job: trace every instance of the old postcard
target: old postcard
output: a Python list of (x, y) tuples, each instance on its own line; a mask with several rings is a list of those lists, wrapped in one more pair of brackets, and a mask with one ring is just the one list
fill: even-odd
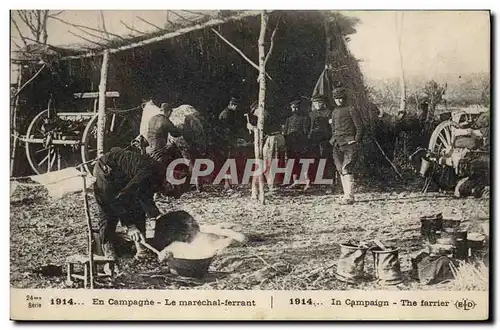
[(204, 10), (11, 10), (10, 145), (10, 315), (13, 320), (484, 320), (490, 319), (490, 20), (490, 11)]

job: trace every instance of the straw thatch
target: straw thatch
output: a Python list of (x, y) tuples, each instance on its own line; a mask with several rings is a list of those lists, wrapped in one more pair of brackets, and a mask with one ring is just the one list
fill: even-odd
[[(213, 32), (212, 27), (252, 59), (257, 60), (257, 40), (260, 19), (259, 12), (242, 12), (222, 18), (211, 19), (207, 16), (167, 32), (161, 30), (142, 36), (112, 39), (107, 46), (111, 49), (109, 89), (121, 92), (120, 105), (126, 108), (139, 105), (144, 99), (154, 98), (176, 104), (187, 103), (198, 108), (210, 117), (221, 111), (231, 95), (238, 94), (248, 106), (257, 96), (257, 71)], [(272, 29), (280, 21), (273, 55), (268, 64), (268, 74), (273, 78), (268, 84), (269, 89), (267, 102), (270, 109), (282, 112), (293, 97), (309, 96), (319, 75), (325, 66), (325, 18), (323, 12), (311, 11), (273, 11), (269, 25)], [(39, 79), (26, 94), (34, 93), (41, 107), (34, 111), (39, 112), (47, 102), (50, 92), (54, 95), (60, 107), (72, 108), (76, 106), (71, 100), (73, 92), (95, 91), (99, 83), (100, 53), (104, 48), (96, 45), (82, 45), (59, 52), (50, 47), (45, 47), (48, 51), (39, 58), (53, 64), (43, 79)]]
[[(39, 66), (40, 59), (49, 66), (23, 93), (25, 104), (20, 110), (27, 121), (18, 128), (22, 135), (30, 120), (39, 112), (45, 109), (51, 94), (56, 108), (62, 111), (83, 111), (82, 102), (73, 100), (73, 93), (97, 90), (103, 49), (108, 49), (111, 55), (107, 89), (120, 92), (120, 97), (115, 107), (126, 109), (138, 106), (145, 100), (152, 99), (156, 102), (167, 102), (174, 105), (187, 104), (193, 105), (209, 120), (214, 119), (226, 105), (231, 96), (240, 96), (244, 109), (257, 99), (258, 86), (257, 81), (258, 71), (222, 40), (212, 29), (231, 42), (249, 58), (256, 62), (258, 57), (257, 40), (260, 29), (260, 12), (243, 11), (212, 15), (202, 15), (197, 18), (181, 19), (155, 32), (131, 37), (123, 36), (112, 38), (106, 45), (86, 44), (58, 47), (40, 47), (38, 52), (27, 51), (23, 55), (26, 60), (24, 74), (29, 78)], [(347, 50), (345, 36), (353, 31), (354, 23), (339, 14), (327, 16), (321, 11), (271, 11), (268, 25), (272, 30), (279, 24), (272, 56), (267, 65), (267, 72), (272, 79), (268, 79), (266, 106), (271, 115), (267, 123), (282, 123), (288, 114), (288, 102), (298, 97), (310, 97), (317, 80), (327, 63), (332, 67), (347, 66), (347, 70), (339, 71), (339, 76), (354, 94), (353, 99), (362, 112), (367, 113), (366, 93), (357, 61)], [(304, 102), (304, 108), (310, 108), (310, 103)], [(243, 127), (242, 134), (248, 134)]]

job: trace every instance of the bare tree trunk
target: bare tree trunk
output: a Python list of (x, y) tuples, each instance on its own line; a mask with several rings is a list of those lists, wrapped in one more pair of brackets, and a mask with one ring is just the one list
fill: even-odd
[[(252, 199), (257, 199), (259, 195), (258, 178), (254, 175), (253, 177), (252, 175), (251, 186), (251, 193)], [(258, 129), (254, 129), (253, 131), (254, 139), (254, 156), (256, 160), (258, 160), (259, 150), (259, 146)]]
[[(270, 18), (264, 9), (261, 14), (261, 28), (258, 41), (259, 57), (259, 86), (258, 109), (258, 118), (256, 134), (256, 139), (258, 143), (258, 153), (256, 157), (262, 166), (264, 166), (263, 159), (263, 138), (264, 118), (266, 91), (266, 63), (265, 40), (268, 20)], [(258, 177), (259, 191), (259, 201), (263, 204), (265, 203), (264, 184), (264, 175), (260, 174)]]
[(399, 111), (401, 112), (405, 112), (406, 110), (406, 89), (404, 72), (403, 57), (401, 46), (402, 42), (402, 29), (403, 17), (404, 13), (402, 11), (400, 14), (401, 16), (400, 21), (397, 38), (398, 38), (398, 48), (400, 60), (400, 91), (401, 89), (400, 96), (400, 104)]
[(104, 153), (104, 138), (106, 122), (106, 118), (105, 109), (107, 77), (108, 70), (108, 66), (109, 52), (106, 50), (103, 55), (100, 80), (99, 91), (98, 115), (97, 126), (97, 154), (100, 158)]
[(48, 37), (47, 26), (48, 19), (49, 15), (49, 11), (48, 10), (44, 10), (44, 15), (42, 29), (42, 38), (41, 42), (44, 44), (47, 44)]

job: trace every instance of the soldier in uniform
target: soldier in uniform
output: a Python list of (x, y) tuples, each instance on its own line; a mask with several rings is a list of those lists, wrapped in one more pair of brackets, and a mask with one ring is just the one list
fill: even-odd
[(181, 136), (182, 132), (176, 128), (169, 118), (173, 109), (166, 103), (162, 103), (161, 106), (162, 113), (155, 115), (149, 120), (147, 134), (146, 138), (149, 145), (146, 148), (146, 153), (155, 160), (161, 162), (167, 167), (165, 156), (167, 152), (167, 142), (169, 134), (175, 137)]
[[(294, 159), (294, 166), (292, 174), (293, 183), (291, 184), (290, 188), (295, 187), (299, 182), (298, 178), (302, 172), (300, 167), (299, 160), (308, 156), (308, 135), (310, 127), (310, 117), (301, 111), (300, 107), (301, 101), (299, 100), (295, 100), (290, 103), (291, 112), (292, 112), (291, 116), (286, 119), (284, 126), (284, 134), (286, 142), (287, 152), (288, 159)], [(309, 173), (304, 173), (306, 183), (305, 190), (309, 189), (310, 182)]]
[(125, 227), (129, 236), (135, 243), (137, 252), (136, 258), (144, 257), (145, 249), (138, 243), (145, 238), (145, 223), (146, 217), (155, 218), (159, 216), (160, 212), (153, 199), (154, 193), (159, 192), (178, 198), (186, 187), (179, 185), (173, 186), (166, 181), (166, 166), (146, 155), (116, 147), (99, 158), (94, 168), (94, 176), (96, 180), (94, 184), (94, 194), (98, 205), (99, 223), (99, 235), (104, 255), (109, 258), (116, 259), (115, 243), (117, 238), (115, 233), (118, 222)]
[[(243, 114), (238, 112), (239, 102), (238, 98), (232, 97), (227, 107), (220, 113), (219, 118), (219, 123), (221, 130), (220, 135), (221, 141), (224, 145), (224, 149), (226, 149), (226, 159), (230, 159), (233, 155), (237, 146), (237, 141), (239, 137), (239, 133), (244, 126), (243, 118)], [(229, 176), (225, 176), (224, 183), (225, 189), (230, 189), (230, 183)]]
[(350, 204), (354, 203), (353, 191), (355, 186), (353, 175), (353, 168), (358, 157), (358, 153), (364, 130), (362, 122), (358, 112), (353, 106), (347, 103), (345, 88), (339, 87), (333, 91), (333, 97), (337, 108), (333, 110), (331, 120), (332, 136), (330, 143), (332, 146), (332, 153), (336, 169), (340, 175), (344, 194), (341, 204)]
[[(466, 123), (460, 126), (464, 127), (472, 139), (476, 141), (477, 148), (473, 148), (460, 162), (459, 168), (468, 175), (459, 181), (455, 188), (455, 197), (462, 197), (471, 196), (480, 197), (489, 195), (490, 177), (490, 113), (487, 111), (480, 114), (476, 120), (471, 123)], [(455, 141), (455, 148), (459, 142)]]
[[(312, 97), (312, 110), (310, 114), (310, 127), (308, 137), (310, 141), (311, 152), (315, 159), (315, 164), (314, 168), (317, 168), (319, 162), (322, 158), (326, 160), (326, 171), (328, 172), (331, 165), (331, 146), (329, 143), (331, 136), (331, 130), (329, 122), (332, 111), (326, 106), (326, 98), (322, 95), (317, 95)], [(330, 186), (327, 190), (328, 191), (332, 190)]]

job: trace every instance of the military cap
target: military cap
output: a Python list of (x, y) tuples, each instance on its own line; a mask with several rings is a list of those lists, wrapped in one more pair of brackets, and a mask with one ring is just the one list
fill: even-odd
[(240, 104), (240, 100), (239, 99), (235, 97), (231, 97), (230, 101), (229, 103), (231, 104), (238, 105)]
[(290, 103), (290, 107), (291, 106), (298, 105), (296, 106), (300, 105), (301, 101), (301, 100), (298, 99), (293, 101)]

